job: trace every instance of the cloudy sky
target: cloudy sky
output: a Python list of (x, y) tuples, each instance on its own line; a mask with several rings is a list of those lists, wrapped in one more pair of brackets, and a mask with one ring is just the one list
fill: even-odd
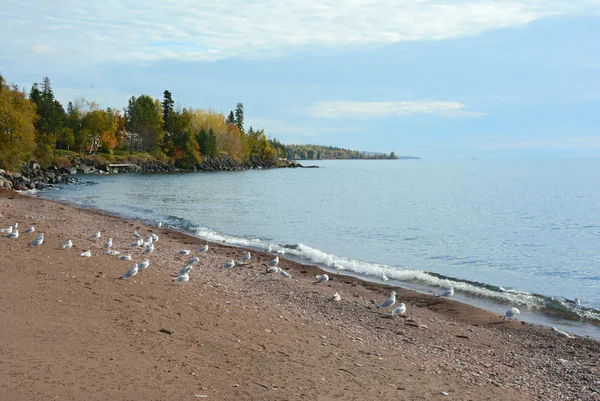
[(247, 125), (265, 129), (267, 134), (286, 143), (312, 143), (433, 158), (508, 157), (599, 157), (600, 149), (600, 0), (226, 0), (222, 1), (186, 0), (106, 0), (95, 2), (84, 0), (0, 0), (0, 72), (7, 80), (27, 89), (47, 75), (51, 79), (57, 98), (64, 103), (82, 96), (105, 107), (123, 108), (130, 96), (144, 94), (160, 98), (166, 88), (182, 106), (212, 109), (226, 113), (243, 101)]

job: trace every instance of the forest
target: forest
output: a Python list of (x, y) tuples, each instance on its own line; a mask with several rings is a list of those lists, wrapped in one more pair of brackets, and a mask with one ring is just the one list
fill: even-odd
[(99, 155), (110, 161), (116, 156), (133, 155), (159, 160), (181, 169), (190, 169), (207, 159), (225, 155), (240, 164), (250, 160), (274, 161), (279, 158), (295, 160), (344, 159), (396, 159), (395, 154), (370, 153), (319, 145), (285, 145), (275, 138), (267, 138), (264, 130), (251, 127), (246, 131), (244, 125), (244, 108), (241, 102), (227, 115), (210, 110), (177, 106), (170, 91), (165, 90), (161, 100), (148, 95), (132, 96), (123, 110), (109, 108), (103, 109), (96, 102), (80, 98), (69, 102), (65, 107), (55, 98), (50, 79), (45, 76), (41, 83), (34, 83), (29, 91), (8, 84), (4, 77), (0, 74), (0, 168), (8, 170), (15, 169), (25, 162), (34, 161), (43, 166), (68, 164), (67, 158), (79, 155)]
[(241, 163), (252, 157), (268, 160), (286, 156), (285, 146), (275, 139), (267, 139), (263, 129), (244, 129), (244, 112), (242, 103), (237, 104), (227, 117), (212, 110), (177, 107), (170, 91), (165, 90), (163, 99), (155, 99), (148, 95), (132, 96), (123, 111), (109, 108), (103, 109), (95, 102), (80, 99), (69, 102), (66, 108), (55, 98), (49, 78), (45, 77), (41, 83), (34, 83), (28, 93), (14, 85), (9, 85), (0, 74), (0, 169), (15, 169), (23, 162), (33, 160), (44, 166), (60, 163), (60, 159), (66, 155), (101, 154), (109, 159), (115, 155), (138, 154), (150, 156), (183, 169), (190, 168), (204, 159), (224, 154)]

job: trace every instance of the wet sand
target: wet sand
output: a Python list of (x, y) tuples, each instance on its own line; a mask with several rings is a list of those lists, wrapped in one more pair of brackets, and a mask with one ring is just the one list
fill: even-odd
[[(18, 222), (20, 231), (33, 224), (37, 232), (14, 239), (0, 238), (0, 400), (9, 400), (359, 400), (420, 400), (443, 399), (476, 400), (600, 400), (599, 342), (588, 339), (565, 339), (554, 336), (550, 329), (517, 321), (505, 321), (494, 313), (446, 299), (331, 274), (332, 282), (312, 284), (320, 269), (282, 259), (279, 265), (294, 276), (289, 280), (277, 274), (264, 274), (266, 262), (275, 255), (256, 252), (248, 263), (223, 272), (218, 268), (229, 258), (238, 259), (245, 250), (211, 243), (191, 272), (188, 284), (172, 285), (171, 276), (192, 256), (178, 256), (177, 249), (195, 250), (207, 242), (185, 234), (63, 204), (33, 198), (2, 190), (0, 194), (0, 228)], [(128, 248), (136, 229), (142, 236), (154, 231), (160, 238), (150, 256), (150, 267), (125, 281), (118, 278), (143, 257), (141, 248)], [(393, 290), (408, 309), (405, 317), (390, 318), (388, 312), (376, 308)], [(112, 235), (115, 250), (132, 254), (133, 261), (123, 261), (107, 254), (101, 246)], [(45, 233), (45, 243), (35, 249), (27, 245), (40, 231)], [(74, 242), (72, 250), (57, 249), (68, 238)], [(336, 291), (343, 297), (339, 303), (328, 299)], [(104, 233), (100, 241), (89, 238), (96, 230)], [(90, 248), (92, 258), (78, 256)]]

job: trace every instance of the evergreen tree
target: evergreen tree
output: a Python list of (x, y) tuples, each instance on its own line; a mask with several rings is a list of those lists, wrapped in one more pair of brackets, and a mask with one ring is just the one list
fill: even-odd
[(174, 102), (172, 98), (172, 93), (167, 90), (164, 91), (164, 96), (162, 104), (164, 125), (163, 127), (166, 132), (171, 132), (172, 128), (171, 127), (171, 122), (170, 118), (174, 108)]
[(240, 132), (240, 133), (244, 134), (245, 133), (243, 125), (244, 123), (244, 117), (243, 104), (239, 102), (236, 106), (235, 115), (235, 124), (238, 128)]
[(233, 111), (230, 111), (230, 112), (226, 120), (226, 124), (229, 125), (234, 125), (235, 123), (235, 117)]

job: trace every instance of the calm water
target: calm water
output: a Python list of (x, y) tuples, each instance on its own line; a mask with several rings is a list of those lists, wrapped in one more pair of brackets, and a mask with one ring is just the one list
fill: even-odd
[[(337, 261), (349, 274), (360, 274), (377, 281), (384, 271), (392, 283), (433, 292), (452, 285), (457, 289), (457, 298), (468, 302), (477, 299), (491, 309), (504, 310), (506, 304), (519, 305), (522, 310), (541, 310), (552, 313), (564, 312), (588, 321), (600, 318), (600, 253), (600, 160), (575, 160), (495, 161), (485, 160), (441, 161), (409, 160), (405, 161), (323, 161), (304, 164), (319, 164), (320, 169), (286, 169), (238, 172), (81, 176), (82, 183), (54, 191), (41, 192), (40, 196), (104, 210), (153, 222), (162, 222), (211, 240), (264, 249), (270, 244), (284, 247), (290, 257), (328, 266)], [(577, 308), (560, 301), (560, 297), (581, 297), (583, 307)]]

